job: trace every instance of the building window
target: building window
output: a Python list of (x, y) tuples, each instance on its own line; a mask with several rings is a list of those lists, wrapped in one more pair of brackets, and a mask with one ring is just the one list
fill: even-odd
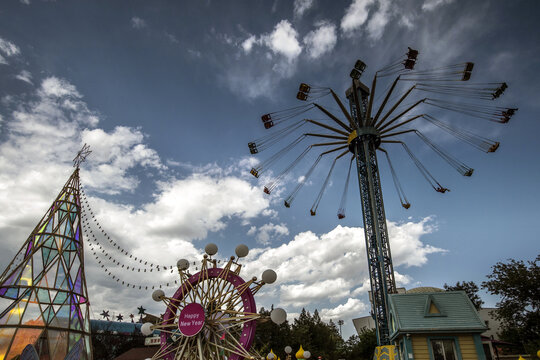
[(458, 360), (457, 356), (456, 351), (455, 343), (453, 339), (431, 339), (431, 345), (433, 357), (433, 360)]

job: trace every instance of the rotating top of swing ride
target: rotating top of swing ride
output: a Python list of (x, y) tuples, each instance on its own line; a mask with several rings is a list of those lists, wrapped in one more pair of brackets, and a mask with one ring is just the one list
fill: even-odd
[[(257, 321), (268, 320), (265, 316), (257, 313), (254, 295), (266, 284), (272, 284), (277, 280), (277, 274), (270, 269), (264, 271), (259, 282), (255, 276), (246, 282), (240, 276), (241, 265), (238, 260), (248, 255), (249, 250), (246, 245), (238, 245), (235, 251), (237, 257), (231, 256), (229, 261), (222, 268), (218, 267), (217, 260), (212, 258), (218, 251), (216, 244), (207, 244), (200, 271), (191, 275), (189, 271), (190, 262), (182, 258), (176, 263), (182, 284), (170, 298), (162, 289), (155, 290), (151, 296), (154, 301), (164, 303), (166, 310), (161, 321), (156, 324), (144, 323), (140, 331), (145, 335), (150, 335), (156, 330), (160, 332), (161, 347), (152, 358), (165, 360), (180, 359), (221, 359), (225, 356), (229, 360), (252, 359), (264, 359), (261, 355), (252, 348)], [(270, 319), (279, 325), (286, 320), (286, 313), (283, 309), (277, 308), (270, 313)]]
[[(405, 141), (408, 135), (414, 134), (463, 176), (471, 176), (474, 170), (451, 155), (414, 125), (421, 121), (429, 123), (480, 150), (488, 153), (495, 152), (499, 146), (498, 142), (441, 119), (429, 113), (447, 111), (502, 124), (507, 124), (518, 108), (496, 106), (491, 103), (500, 97), (509, 86), (505, 83), (469, 83), (475, 63), (469, 62), (426, 70), (414, 70), (419, 52), (409, 47), (407, 53), (376, 72), (370, 89), (359, 81), (367, 65), (359, 59), (350, 74), (353, 84), (347, 91), (346, 95), (351, 105), (349, 112), (339, 97), (330, 87), (320, 87), (301, 83), (296, 98), (306, 104), (266, 114), (261, 117), (265, 129), (275, 129), (272, 133), (250, 142), (248, 146), (251, 154), (256, 154), (273, 146), (291, 134), (297, 134), (292, 141), (268, 158), (251, 169), (250, 173), (258, 178), (281, 158), (307, 139), (328, 139), (328, 142), (312, 142), (293, 161), (266, 184), (263, 191), (269, 195), (312, 149), (320, 146), (323, 150), (283, 203), (288, 208), (324, 156), (338, 152), (309, 212), (314, 216), (328, 184), (337, 161), (352, 151), (338, 215), (339, 220), (344, 218), (349, 180), (357, 142), (364, 137), (373, 137), (376, 149), (385, 154), (402, 207), (408, 209), (410, 205), (385, 147), (389, 144), (399, 144), (435, 191), (444, 193), (450, 190), (440, 184), (411, 150)], [(342, 120), (315, 100), (331, 95), (346, 121)], [(396, 76), (393, 82), (375, 99), (377, 82), (382, 78)], [(323, 120), (307, 118), (294, 120), (299, 116), (315, 108), (327, 117)], [(303, 130), (309, 125), (320, 131)], [(400, 94), (400, 86), (404, 91)]]

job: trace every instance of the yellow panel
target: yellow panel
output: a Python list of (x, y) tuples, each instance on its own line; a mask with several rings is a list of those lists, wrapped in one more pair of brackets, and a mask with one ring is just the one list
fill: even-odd
[(430, 314), (440, 314), (440, 311), (439, 310), (433, 302), (430, 304), (429, 313)]
[(428, 347), (427, 346), (427, 341), (425, 336), (417, 335), (411, 337), (413, 350), (414, 359), (417, 360), (430, 360)]
[(386, 345), (382, 346), (378, 346), (376, 347), (374, 355), (373, 360), (397, 360), (397, 349), (395, 345)]
[(478, 356), (475, 344), (474, 345), (474, 340), (472, 335), (460, 335), (459, 337), (458, 335), (459, 344), (461, 352), (462, 360), (478, 360)]

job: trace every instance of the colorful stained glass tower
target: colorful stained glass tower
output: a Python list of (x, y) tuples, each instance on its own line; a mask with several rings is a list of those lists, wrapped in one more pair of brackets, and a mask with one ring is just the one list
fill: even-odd
[(81, 209), (79, 193), (79, 165), (80, 161), (76, 161), (76, 168), (47, 212), (32, 232), (17, 255), (0, 277), (0, 297), (12, 301), (5, 309), (0, 309), (0, 360), (11, 359), (20, 354), (27, 344), (34, 344), (41, 359), (54, 360), (62, 360), (77, 343), (84, 348), (81, 359), (92, 360), (92, 354), (88, 296), (85, 278), (83, 238), (81, 226)]

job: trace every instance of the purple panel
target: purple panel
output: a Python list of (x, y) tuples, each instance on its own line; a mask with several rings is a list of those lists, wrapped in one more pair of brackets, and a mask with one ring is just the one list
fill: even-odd
[(29, 242), (28, 245), (27, 250), (25, 256), (25, 258), (28, 257), (28, 256), (32, 250), (33, 246), (33, 242)]
[[(244, 323), (242, 332), (239, 341), (242, 347), (247, 350), (250, 348), (254, 340), (256, 325), (256, 320), (252, 320)], [(256, 304), (253, 295), (250, 291), (244, 291), (241, 297), (245, 311), (256, 312)], [(171, 301), (174, 304), (178, 305), (188, 291), (189, 287), (185, 282), (174, 294)], [(231, 282), (237, 290), (245, 282), (241, 277), (229, 271), (226, 279), (230, 284)], [(168, 306), (163, 318), (164, 320), (163, 324), (170, 324), (174, 322), (175, 314), (172, 312), (171, 307)], [(220, 277), (224, 270), (220, 268), (211, 268), (207, 270), (208, 278), (215, 278)], [(187, 281), (193, 286), (198, 282), (203, 273), (199, 272), (190, 277)], [(161, 337), (161, 352), (167, 345), (167, 334), (162, 332)], [(229, 360), (241, 360), (245, 358), (233, 353), (229, 358)], [(174, 354), (169, 354), (163, 357), (166, 360), (174, 360)]]

